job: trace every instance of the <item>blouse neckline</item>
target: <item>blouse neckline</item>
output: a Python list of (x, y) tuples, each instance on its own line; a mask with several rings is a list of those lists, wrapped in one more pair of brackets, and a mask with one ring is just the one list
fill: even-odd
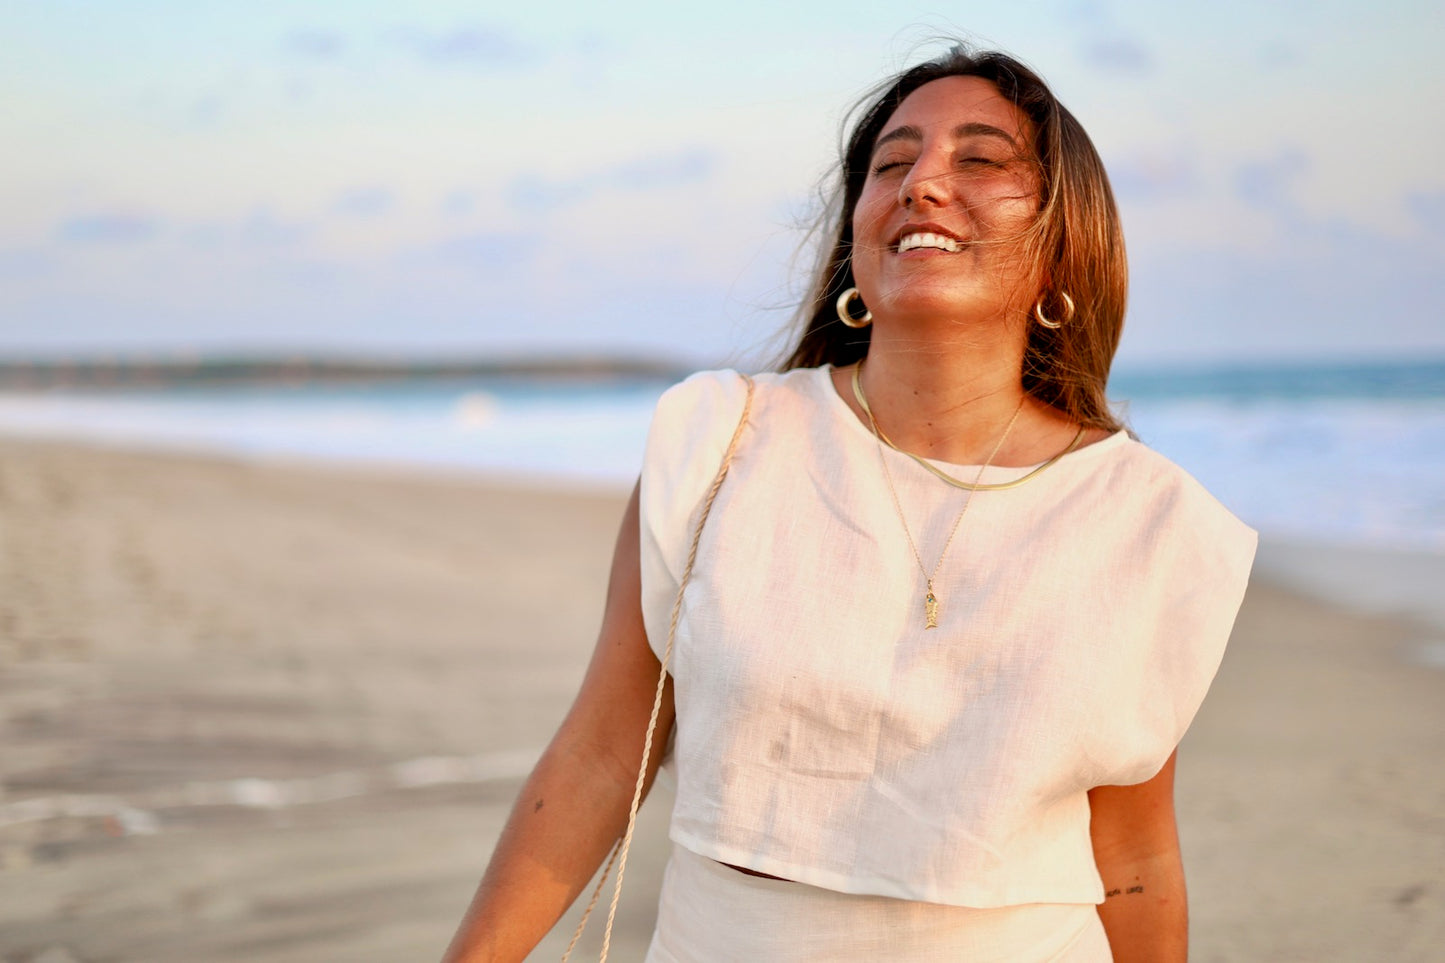
[[(835, 416), (848, 423), (850, 432), (857, 439), (865, 440), (870, 446), (879, 446), (879, 442), (870, 429), (865, 426), (837, 391), (832, 380), (833, 365), (829, 364), (811, 369), (813, 387), (825, 396), (825, 404), (832, 408)], [(1127, 430), (1121, 429), (1104, 438), (1065, 454), (1054, 467), (1078, 462), (1102, 451), (1110, 451), (1131, 440)], [(1025, 466), (987, 466), (980, 479), (988, 483), (1007, 482), (1023, 476), (1039, 467), (1043, 461)], [(924, 457), (926, 461), (943, 471), (968, 473), (967, 478), (978, 472), (980, 466), (955, 463)], [(911, 456), (883, 444), (884, 455), (912, 463)]]

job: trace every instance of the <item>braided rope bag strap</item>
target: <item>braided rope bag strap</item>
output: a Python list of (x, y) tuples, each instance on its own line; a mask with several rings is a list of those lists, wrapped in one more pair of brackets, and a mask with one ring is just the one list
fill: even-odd
[(672, 609), (666, 643), (643, 748), (642, 757), (632, 799), (625, 833), (614, 846), (576, 929), (562, 957), (562, 963), (567, 963), (584, 930), (611, 869), (616, 863), (617, 871), (601, 948), (600, 961), (606, 963), (610, 948), (610, 939), (620, 898), (627, 860), (640, 806), (653, 744), (654, 734), (660, 711), (684, 595), (692, 574), (703, 530), (717, 495), (728, 472), (748, 419), (753, 401), (755, 384), (752, 378), (744, 374), (746, 393), (741, 415), (703, 502)]

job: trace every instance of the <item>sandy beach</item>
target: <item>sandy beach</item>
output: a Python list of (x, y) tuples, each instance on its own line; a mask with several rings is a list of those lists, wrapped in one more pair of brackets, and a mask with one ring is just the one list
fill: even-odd
[[(565, 711), (591, 650), (623, 496), (531, 491), (466, 478), (0, 440), (0, 962), (385, 961), (438, 959), (471, 893), (522, 777)], [(1445, 957), (1445, 672), (1413, 654), (1441, 651), (1438, 626), (1313, 597), (1266, 566), (1252, 584), (1222, 671), (1181, 752), (1178, 804), (1190, 886), (1195, 961), (1425, 961)], [(613, 947), (615, 960), (641, 959), (666, 849), (667, 792), (649, 800)], [(565, 920), (533, 958), (558, 959), (571, 927)], [(1300, 551), (1271, 553), (1283, 572)], [(1321, 553), (1303, 552), (1311, 566), (1331, 565)]]

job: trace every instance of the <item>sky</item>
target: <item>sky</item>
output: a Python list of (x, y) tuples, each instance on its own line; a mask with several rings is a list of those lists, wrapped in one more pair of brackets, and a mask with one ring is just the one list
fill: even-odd
[(1133, 281), (1121, 365), (1445, 357), (1445, 20), (1428, 2), (1060, 2), (993, 4), (888, 2), (849, 10), (812, 0), (728, 3), (231, 2), (0, 0), (0, 356), (107, 356), (254, 353), (473, 357), (610, 352), (706, 364), (768, 359), (781, 350), (812, 259), (805, 228), (832, 165), (846, 109), (874, 83), (939, 49), (928, 41), (943, 34), (1006, 50), (1038, 69), (1089, 131), (1107, 164), (1123, 213)]

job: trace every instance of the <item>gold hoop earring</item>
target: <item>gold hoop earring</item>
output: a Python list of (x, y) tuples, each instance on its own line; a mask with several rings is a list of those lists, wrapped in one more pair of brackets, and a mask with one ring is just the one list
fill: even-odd
[(1073, 317), (1075, 310), (1075, 306), (1071, 297), (1065, 292), (1059, 291), (1059, 297), (1064, 307), (1064, 313), (1062, 318), (1058, 320), (1052, 320), (1043, 315), (1043, 306), (1044, 296), (1040, 297), (1036, 302), (1033, 309), (1033, 315), (1039, 324), (1050, 329), (1059, 329)]
[(860, 297), (857, 287), (850, 287), (843, 292), (836, 301), (836, 312), (841, 322), (851, 328), (859, 329), (867, 327), (873, 320), (871, 313), (866, 308), (861, 318), (855, 318), (850, 311), (850, 302), (854, 299)]

